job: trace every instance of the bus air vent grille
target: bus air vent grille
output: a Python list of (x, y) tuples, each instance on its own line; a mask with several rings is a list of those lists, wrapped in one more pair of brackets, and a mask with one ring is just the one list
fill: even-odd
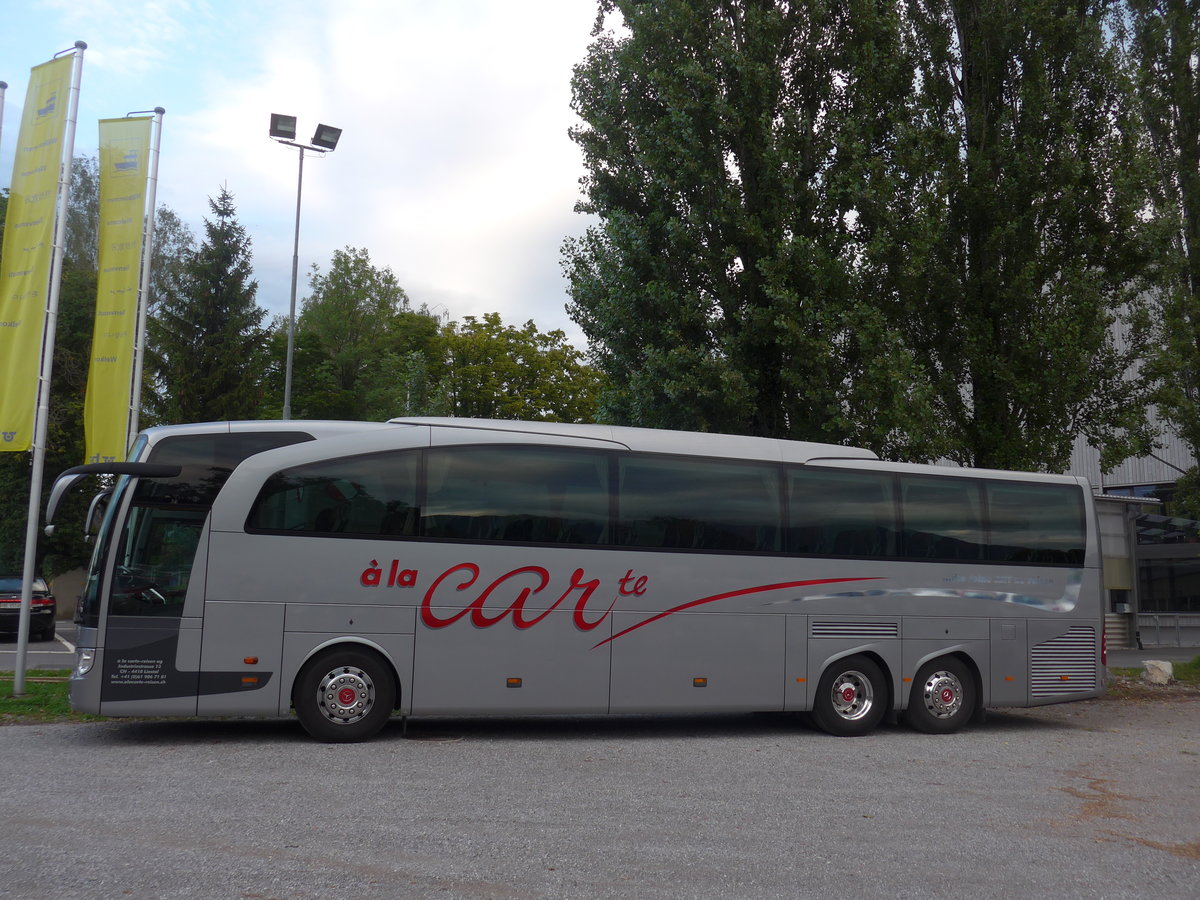
[(828, 621), (813, 621), (811, 625), (811, 638), (818, 638), (863, 639), (894, 638), (899, 638), (899, 622), (850, 622)]
[(1032, 650), (1031, 692), (1033, 696), (1065, 695), (1092, 692), (1097, 688), (1097, 665), (1098, 653), (1095, 628), (1088, 626), (1072, 626), (1066, 634), (1035, 646)]

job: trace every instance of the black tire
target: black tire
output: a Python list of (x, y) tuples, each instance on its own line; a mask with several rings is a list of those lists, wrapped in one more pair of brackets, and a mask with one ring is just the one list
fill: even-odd
[(956, 657), (947, 656), (924, 664), (914, 678), (905, 717), (910, 726), (918, 731), (929, 734), (949, 734), (959, 730), (974, 716), (977, 694), (975, 679), (968, 666)]
[(295, 681), (292, 699), (298, 720), (311, 737), (323, 742), (334, 743), (364, 741), (378, 733), (390, 717), (396, 701), (397, 685), (390, 667), (378, 654), (365, 648), (341, 647), (322, 652), (305, 664)]
[(827, 668), (820, 678), (812, 710), (812, 720), (823, 730), (832, 735), (850, 737), (868, 734), (879, 724), (886, 712), (889, 694), (887, 682), (879, 665), (868, 656), (856, 655), (838, 661)]
[(56, 633), (56, 623), (52, 621), (47, 627), (38, 632), (34, 640), (41, 641), (50, 641), (54, 640)]

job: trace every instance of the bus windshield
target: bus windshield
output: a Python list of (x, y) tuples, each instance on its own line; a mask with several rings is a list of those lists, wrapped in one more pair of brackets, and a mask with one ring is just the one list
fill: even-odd
[(146, 436), (141, 436), (130, 457), (135, 460), (143, 453), (149, 463), (176, 468), (171, 475), (138, 478), (124, 514), (131, 476), (121, 475), (106, 509), (75, 620), (83, 627), (98, 627), (105, 566), (113, 540), (114, 525), (123, 514), (122, 542), (113, 567), (110, 612), (116, 615), (180, 615), (185, 598), (195, 552), (209, 507), (235, 467), (247, 457), (269, 449), (311, 440), (310, 434), (298, 431), (277, 432), (234, 434), (219, 432), (167, 436), (148, 449)]
[(88, 569), (85, 584), (79, 598), (74, 619), (75, 623), (83, 627), (98, 628), (104, 568), (114, 531), (114, 522), (123, 497), (130, 481), (130, 476), (123, 475), (119, 477), (105, 508)]

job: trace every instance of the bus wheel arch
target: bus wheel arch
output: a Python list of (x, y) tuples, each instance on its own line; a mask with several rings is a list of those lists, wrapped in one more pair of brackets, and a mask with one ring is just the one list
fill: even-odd
[(913, 729), (928, 734), (948, 734), (956, 732), (979, 715), (982, 701), (980, 675), (973, 662), (961, 654), (953, 653), (930, 659), (919, 667), (913, 679), (904, 718)]
[(834, 660), (827, 665), (820, 677), (812, 706), (812, 720), (823, 730), (832, 735), (848, 737), (865, 735), (875, 729), (891, 707), (891, 681), (885, 662), (874, 653), (860, 652)]
[(399, 679), (392, 663), (384, 654), (361, 642), (342, 642), (326, 646), (311, 654), (299, 670), (292, 688), (292, 703), (301, 725), (315, 739), (329, 743), (357, 742), (369, 739), (381, 730), (399, 703)]

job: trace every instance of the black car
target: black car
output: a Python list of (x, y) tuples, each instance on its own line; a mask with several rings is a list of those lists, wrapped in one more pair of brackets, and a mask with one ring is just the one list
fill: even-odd
[[(54, 639), (56, 626), (56, 600), (44, 578), (37, 577), (33, 579), (30, 624), (30, 640), (50, 641)], [(10, 632), (15, 635), (18, 631), (23, 579), (21, 575), (0, 575), (0, 632)]]

